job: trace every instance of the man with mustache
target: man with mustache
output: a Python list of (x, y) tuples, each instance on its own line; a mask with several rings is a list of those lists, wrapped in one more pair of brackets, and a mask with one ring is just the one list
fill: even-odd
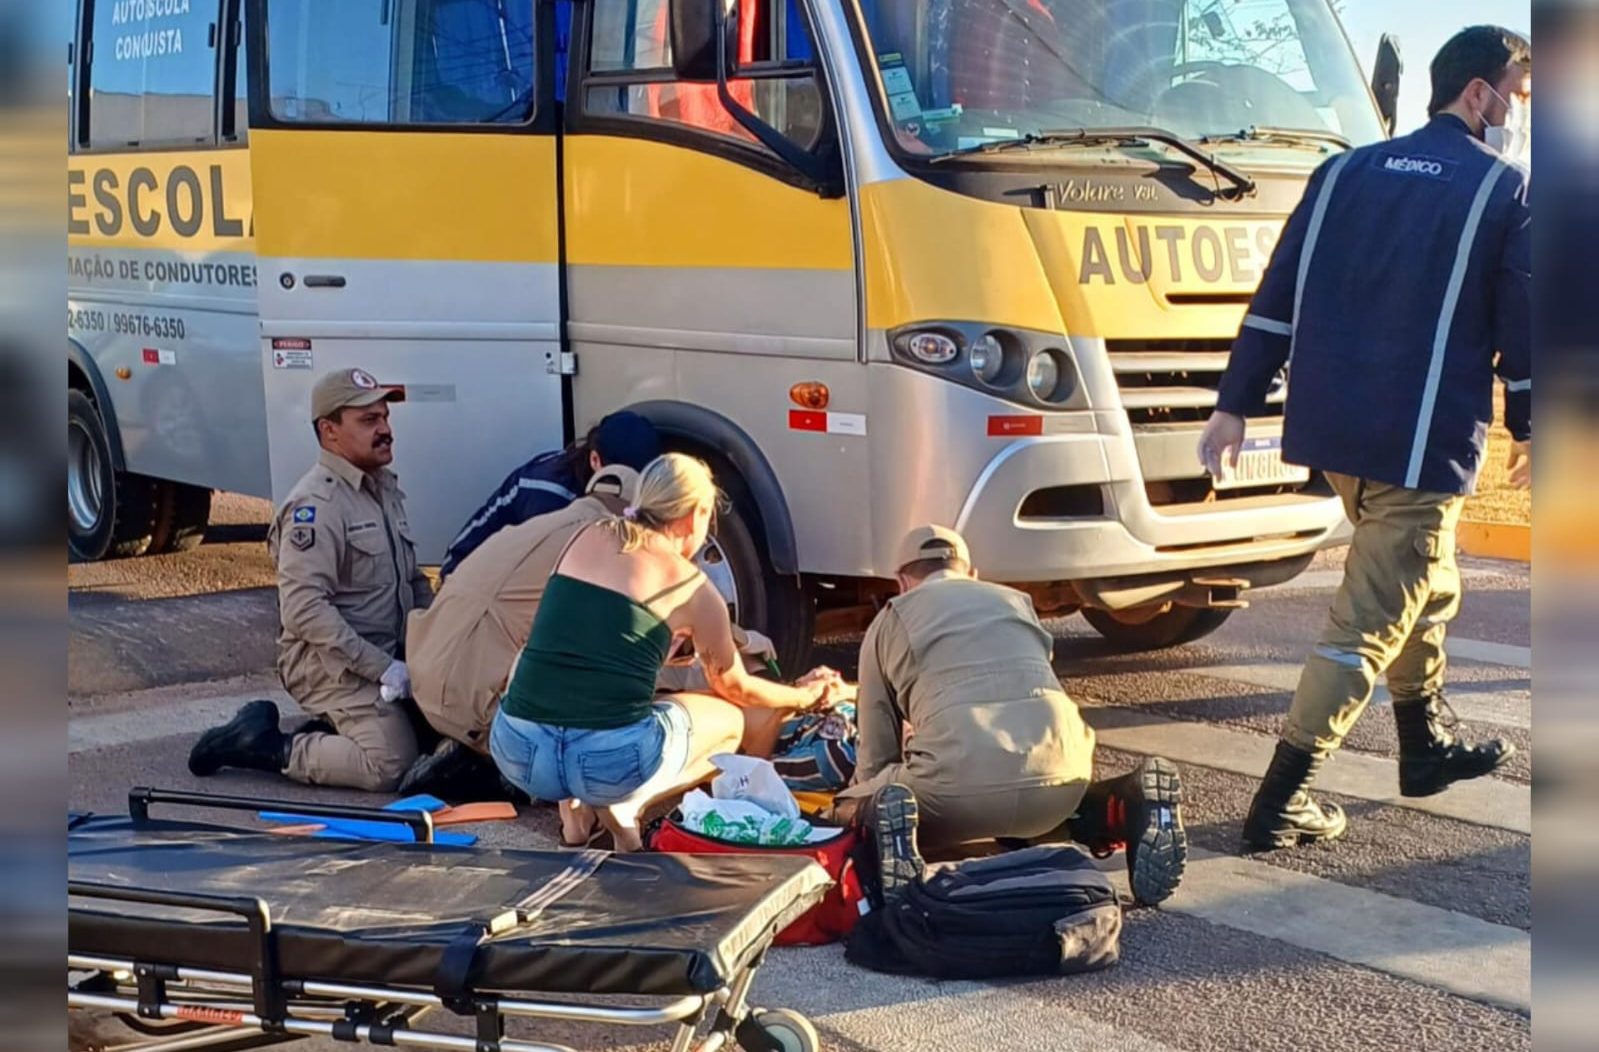
[(419, 753), (415, 733), (406, 709), (394, 703), (412, 693), (404, 657), (406, 615), (430, 601), (432, 589), (417, 564), (401, 490), (391, 470), (393, 436), (389, 423), (389, 404), (405, 400), (403, 388), (382, 385), (359, 368), (337, 370), (320, 377), (312, 391), (312, 420), (321, 450), (317, 463), (294, 486), (269, 529), (268, 543), (277, 565), (281, 623), (277, 663), (285, 688), (314, 719), (290, 734), (280, 731), (278, 707), (268, 700), (249, 701), (230, 722), (203, 734), (189, 756), (189, 768), (198, 777), (231, 767), (278, 772), (302, 783), (390, 792)]

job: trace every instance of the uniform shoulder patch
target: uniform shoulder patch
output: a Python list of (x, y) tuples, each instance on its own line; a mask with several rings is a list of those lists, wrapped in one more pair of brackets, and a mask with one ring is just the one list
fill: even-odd
[(294, 508), (292, 514), (292, 520), (296, 523), (314, 523), (316, 520), (316, 507), (313, 505), (302, 505)]
[(315, 540), (315, 530), (311, 526), (293, 526), (288, 535), (288, 539), (291, 546), (300, 551), (304, 551), (313, 547)]

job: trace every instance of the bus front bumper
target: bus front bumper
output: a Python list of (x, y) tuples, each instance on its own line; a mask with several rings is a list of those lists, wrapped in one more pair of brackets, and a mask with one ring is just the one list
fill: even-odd
[(1274, 495), (1234, 497), (1153, 507), (1134, 453), (1119, 436), (1082, 434), (1039, 437), (1013, 442), (994, 456), (972, 485), (956, 525), (971, 546), (974, 561), (986, 579), (1016, 583), (1072, 583), (1086, 604), (1116, 608), (1169, 600), (1209, 606), (1207, 581), (1234, 579), (1243, 587), (1271, 585), (1296, 575), (1319, 549), (1347, 542), (1349, 527), (1339, 500), (1324, 489)]

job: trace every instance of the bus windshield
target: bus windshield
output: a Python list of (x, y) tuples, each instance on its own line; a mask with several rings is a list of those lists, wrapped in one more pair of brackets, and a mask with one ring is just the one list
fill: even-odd
[[(1362, 74), (1327, 0), (932, 0), (859, 0), (883, 89), (880, 104), (903, 152), (925, 156), (970, 151), (975, 159), (1011, 155), (978, 149), (986, 144), (1098, 128), (1155, 127), (1191, 140), (1232, 138), (1242, 148), (1309, 144), (1368, 143), (1383, 136), (1381, 124)], [(1317, 150), (1287, 149), (1315, 163)]]

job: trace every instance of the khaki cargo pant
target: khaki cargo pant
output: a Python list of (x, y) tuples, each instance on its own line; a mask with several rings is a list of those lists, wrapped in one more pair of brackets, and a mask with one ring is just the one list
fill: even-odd
[(379, 792), (392, 791), (419, 754), (414, 729), (403, 707), (382, 701), (378, 684), (366, 681), (347, 669), (335, 673), (326, 666), (323, 656), (309, 649), (290, 654), (280, 667), (286, 689), (307, 713), (328, 720), (337, 733), (299, 733), (292, 742), (289, 762), (283, 773), (289, 778), (307, 784), (343, 787)]
[(1327, 476), (1355, 527), (1342, 581), (1322, 635), (1305, 664), (1283, 730), (1283, 739), (1302, 749), (1313, 751), (1337, 749), (1364, 711), (1379, 676), (1385, 673), (1394, 698), (1416, 698), (1441, 690), (1444, 681), (1446, 628), (1460, 606), (1460, 578), (1455, 554), (1457, 526), (1464, 503), (1462, 496), (1418, 490), (1331, 473)]

